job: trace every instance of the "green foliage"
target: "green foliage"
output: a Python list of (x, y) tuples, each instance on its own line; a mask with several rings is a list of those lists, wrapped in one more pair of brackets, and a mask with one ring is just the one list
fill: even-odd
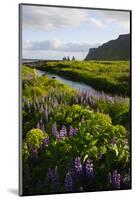
[(26, 135), (26, 137), (23, 143), (23, 154), (26, 160), (29, 157), (32, 150), (39, 150), (43, 144), (44, 140), (49, 137), (48, 136), (47, 134), (42, 132), (42, 130), (38, 129), (33, 129), (29, 131), (28, 131)]
[(23, 85), (23, 96), (31, 101), (33, 101), (35, 98), (36, 97), (48, 96), (51, 92), (52, 94), (55, 88), (55, 94), (52, 95), (58, 96), (59, 93), (65, 93), (65, 94), (67, 97), (68, 98), (76, 93), (75, 90), (72, 89), (66, 85), (58, 81), (53, 79), (49, 79), (48, 76), (45, 76), (37, 77), (35, 69), (32, 69), (25, 66), (22, 67)]
[[(95, 96), (91, 96), (89, 100), (86, 94), (81, 94), (64, 84), (58, 81), (48, 78), (48, 76), (37, 77), (35, 70), (29, 68), (24, 66), (22, 69), (23, 77), (23, 150), (23, 178), (24, 192), (27, 194), (51, 193), (58, 192), (65, 192), (64, 185), (66, 173), (68, 172), (70, 166), (74, 167), (74, 161), (76, 157), (80, 157), (84, 168), (88, 158), (93, 160), (95, 178), (93, 183), (87, 180), (78, 183), (83, 187), (84, 191), (113, 189), (107, 184), (108, 173), (116, 169), (121, 173), (121, 182), (122, 188), (129, 188), (123, 184), (123, 176), (126, 176), (130, 166), (130, 150), (129, 143), (130, 139), (129, 112), (129, 99), (127, 98), (111, 97), (103, 94), (101, 97)], [(126, 72), (123, 77), (123, 69), (128, 71), (127, 62), (121, 62), (124, 65), (122, 69), (119, 62), (99, 62), (83, 62), (81, 67), (80, 62), (76, 61), (64, 62), (55, 63), (51, 62), (47, 65), (54, 70), (59, 69), (61, 74), (65, 70), (74, 75), (75, 80), (77, 76), (79, 81), (83, 74), (86, 81), (95, 74), (95, 80), (103, 83), (102, 86), (110, 88), (117, 83), (117, 77), (123, 83), (124, 79), (121, 78), (127, 76)], [(47, 173), (49, 168), (53, 170), (57, 170), (59, 175), (60, 185), (58, 190), (54, 190), (51, 184), (47, 179)], [(67, 135), (60, 138), (52, 133), (52, 127), (55, 122), (57, 125), (57, 132), (59, 135), (63, 126), (66, 127)], [(77, 133), (71, 136), (69, 133), (71, 126)], [(80, 191), (77, 187), (73, 177), (74, 191)], [(118, 75), (113, 69), (118, 66)], [(46, 139), (49, 141), (46, 146), (44, 143)], [(109, 65), (109, 70), (105, 67)], [(82, 65), (84, 68), (84, 73), (82, 70)], [(107, 80), (109, 86), (106, 86)], [(101, 73), (103, 76), (99, 77)], [(86, 178), (84, 174), (84, 180)]]
[(68, 62), (64, 61), (65, 62), (49, 62), (44, 64), (39, 68), (43, 70), (44, 70), (44, 66), (46, 70), (54, 72), (59, 74), (63, 76), (69, 77), (73, 80), (81, 81), (89, 85), (90, 85), (99, 90), (103, 90), (114, 94), (120, 94), (125, 96), (129, 96), (130, 94), (130, 63), (127, 61), (72, 61)]
[(23, 142), (22, 153), (25, 161), (26, 160), (29, 158), (30, 153), (28, 149), (27, 143), (25, 142)]
[(27, 67), (24, 65), (23, 64), (22, 71), (22, 80), (27, 80), (35, 78), (34, 77), (34, 73), (33, 69), (31, 69)]
[(39, 129), (33, 129), (29, 131), (26, 136), (26, 142), (31, 145), (34, 149), (39, 149), (42, 144), (45, 137), (43, 134), (43, 132)]
[(96, 103), (95, 107), (102, 112), (106, 114), (109, 114), (112, 120), (113, 124), (121, 124), (125, 126), (127, 129), (129, 126), (129, 118), (130, 114), (129, 105), (130, 103), (128, 98), (124, 99), (121, 99), (117, 97), (116, 97), (111, 100), (113, 101), (109, 101), (101, 99), (96, 100), (95, 99)]
[[(72, 107), (68, 106), (61, 107), (60, 109), (56, 111), (53, 120), (56, 121), (60, 128), (61, 124), (65, 124), (68, 128), (69, 124), (78, 129), (78, 134), (74, 137), (67, 139), (66, 139), (64, 144), (68, 144), (68, 148), (66, 149), (68, 152), (65, 151), (65, 155), (72, 154), (73, 158), (76, 154), (79, 156), (81, 155), (82, 158), (87, 155), (92, 157), (97, 160), (98, 158), (98, 154), (101, 153), (106, 156), (111, 151), (115, 156), (113, 160), (117, 159), (117, 162), (120, 158), (120, 155), (119, 150), (120, 152), (122, 147), (124, 152), (124, 145), (123, 141), (126, 137), (126, 131), (124, 127), (120, 125), (115, 125), (117, 126), (112, 125), (111, 118), (107, 115), (100, 113), (91, 111), (85, 108), (83, 108), (78, 105), (73, 105)], [(117, 145), (111, 145), (111, 140), (112, 138), (116, 140), (117, 141)], [(126, 151), (124, 155), (127, 154), (125, 158), (125, 162), (129, 162), (129, 153), (128, 155)], [(62, 159), (62, 154), (61, 157)]]

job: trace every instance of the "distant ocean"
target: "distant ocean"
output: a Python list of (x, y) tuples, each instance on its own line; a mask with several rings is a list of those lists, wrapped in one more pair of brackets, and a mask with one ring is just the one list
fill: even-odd
[(39, 59), (22, 59), (22, 63), (27, 63), (32, 62), (39, 61)]
[(59, 61), (63, 61), (61, 60), (56, 60), (58, 59), (54, 60), (50, 60), (36, 59), (22, 59), (22, 63), (28, 63), (33, 62), (44, 61), (48, 62), (47, 61), (52, 62), (56, 61), (54, 62)]

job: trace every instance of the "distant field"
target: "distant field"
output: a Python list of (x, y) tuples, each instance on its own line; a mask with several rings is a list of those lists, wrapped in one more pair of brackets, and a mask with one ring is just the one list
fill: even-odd
[(125, 96), (129, 96), (130, 94), (130, 62), (126, 61), (63, 61), (59, 62), (48, 62), (41, 65), (43, 66), (37, 67), (43, 70), (50, 71), (77, 81), (83, 82), (87, 84), (92, 86), (98, 90), (102, 90), (109, 93), (121, 95)]

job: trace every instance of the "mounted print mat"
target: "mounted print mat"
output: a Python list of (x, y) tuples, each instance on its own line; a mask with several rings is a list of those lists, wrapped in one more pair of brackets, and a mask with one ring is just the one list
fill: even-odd
[(20, 195), (33, 195), (99, 191), (121, 190), (131, 189), (131, 123), (130, 102), (131, 96), (131, 28), (130, 22), (131, 18), (131, 11), (127, 10), (117, 10), (55, 6), (24, 4), (19, 4), (20, 20), (19, 19), (20, 42), (20, 109), (20, 146), (19, 150), (20, 154)]

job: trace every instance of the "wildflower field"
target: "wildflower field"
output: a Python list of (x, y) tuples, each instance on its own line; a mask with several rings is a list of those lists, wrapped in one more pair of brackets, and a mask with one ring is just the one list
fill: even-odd
[[(114, 69), (112, 64), (105, 75), (106, 65), (101, 61), (101, 67), (95, 63), (95, 69), (98, 68), (99, 73), (96, 77), (99, 84), (104, 81), (105, 86), (101, 89), (114, 94), (115, 88), (117, 93), (122, 96), (108, 95), (103, 92), (97, 95), (93, 95), (87, 90), (76, 90), (54, 79), (50, 79), (47, 75), (38, 77), (35, 69), (30, 68), (23, 65), (22, 68), (22, 134), (23, 174), (23, 193), (28, 195), (33, 194), (45, 194), (72, 192), (95, 191), (109, 190), (128, 189), (131, 187), (130, 182), (130, 99), (129, 70), (127, 62), (115, 63)], [(87, 62), (83, 72), (81, 68), (79, 72), (79, 61), (73, 61), (78, 63), (75, 69), (72, 65), (65, 62), (57, 64), (52, 62), (47, 64), (48, 70), (56, 71), (60, 74), (64, 73), (66, 67), (66, 76), (68, 70), (72, 77), (74, 72), (78, 81), (80, 72), (80, 80), (88, 83), (88, 78), (92, 83), (92, 77), (94, 77), (94, 61), (93, 64), (93, 73), (91, 67), (91, 73), (87, 74)], [(93, 85), (96, 83), (93, 78)], [(43, 70), (43, 65), (39, 67)], [(84, 79), (84, 74), (87, 75)], [(116, 65), (118, 70), (116, 70)], [(124, 86), (125, 90), (123, 91)]]

